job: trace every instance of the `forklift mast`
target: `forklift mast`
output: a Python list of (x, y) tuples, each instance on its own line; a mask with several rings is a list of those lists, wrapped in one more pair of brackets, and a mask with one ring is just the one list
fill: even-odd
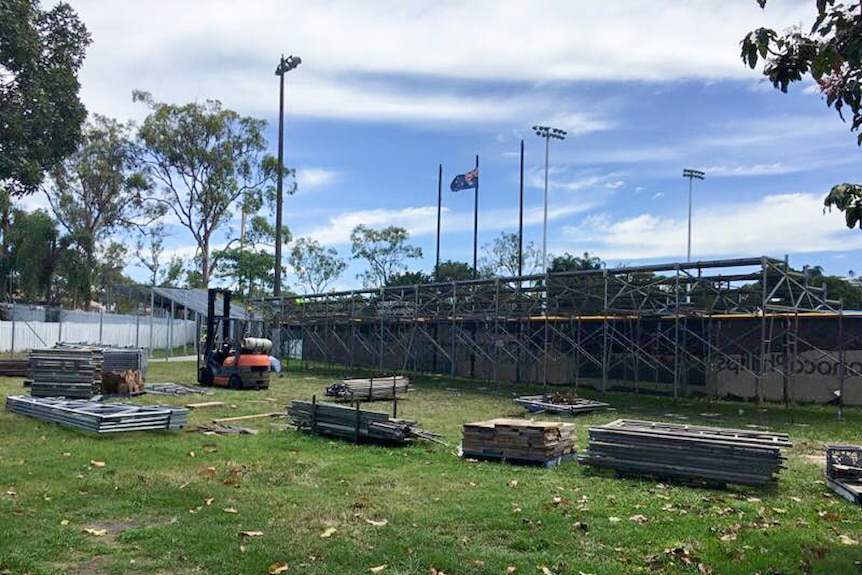
[[(223, 288), (209, 288), (208, 293), (206, 331), (206, 335), (204, 353), (204, 357), (209, 358), (214, 349), (215, 345), (215, 332), (217, 319), (221, 321), (222, 333), (222, 342), (227, 341), (230, 336), (230, 323), (231, 291)], [(217, 317), (215, 312), (217, 296), (220, 292), (223, 297), (223, 304), (222, 315)]]

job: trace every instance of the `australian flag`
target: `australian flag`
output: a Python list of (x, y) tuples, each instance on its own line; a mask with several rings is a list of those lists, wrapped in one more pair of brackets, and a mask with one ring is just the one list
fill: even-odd
[(450, 186), (451, 191), (456, 192), (468, 189), (473, 189), (478, 187), (479, 175), (478, 167), (466, 173), (456, 176), (453, 180)]

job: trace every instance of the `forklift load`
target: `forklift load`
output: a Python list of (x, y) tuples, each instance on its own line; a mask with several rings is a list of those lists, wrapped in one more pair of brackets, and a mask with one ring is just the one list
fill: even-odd
[[(272, 348), (271, 340), (259, 337), (243, 337), (246, 323), (230, 317), (231, 299), (231, 291), (212, 287), (208, 292), (208, 301), (205, 342), (202, 354), (199, 359), (198, 382), (203, 386), (216, 386), (239, 390), (244, 389), (265, 389), (269, 387), (271, 359), (269, 353)], [(218, 292), (223, 295), (223, 305), (222, 316), (215, 315), (216, 299)]]

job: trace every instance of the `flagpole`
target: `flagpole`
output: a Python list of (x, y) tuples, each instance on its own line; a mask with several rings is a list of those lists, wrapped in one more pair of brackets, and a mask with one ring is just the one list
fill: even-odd
[(524, 198), (523, 194), (524, 176), (524, 140), (521, 138), (520, 147), (520, 183), (519, 192), (520, 196), (519, 219), (518, 248), (518, 253), (519, 257), (518, 262), (518, 275), (522, 276), (523, 252), (523, 218)]
[(478, 208), (479, 186), (479, 176), (478, 172), (479, 164), (479, 157), (477, 153), (475, 166), (477, 174), (476, 177), (476, 185), (474, 191), (474, 243), (473, 266), (474, 277), (478, 277), (477, 263), (478, 219)]
[(436, 254), (436, 261), (434, 271), (435, 279), (439, 272), (440, 258), (440, 247), (441, 225), (442, 192), (442, 164), (439, 164), (438, 169), (438, 199), (437, 222)]

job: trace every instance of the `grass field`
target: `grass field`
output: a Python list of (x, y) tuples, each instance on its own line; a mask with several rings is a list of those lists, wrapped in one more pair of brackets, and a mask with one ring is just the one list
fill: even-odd
[[(862, 573), (862, 527), (862, 510), (828, 492), (823, 482), (822, 446), (829, 442), (862, 443), (862, 410), (850, 409), (839, 422), (834, 408), (766, 406), (762, 411), (750, 404), (672, 400), (607, 393), (616, 411), (576, 418), (580, 446), (587, 445), (587, 427), (624, 416), (742, 427), (753, 424), (789, 433), (794, 444), (777, 490), (712, 490), (642, 479), (622, 479), (571, 463), (549, 470), (460, 460), (455, 454), (464, 421), (522, 413), (511, 400), (515, 387), (424, 378), (399, 406), (399, 416), (420, 420), (423, 428), (442, 433), (450, 447), (425, 442), (404, 448), (357, 446), (284, 429), (284, 419), (249, 422), (261, 432), (256, 436), (211, 437), (195, 432), (129, 434), (97, 437), (0, 411), (0, 574), (44, 573), (94, 575), (112, 573), (183, 574), (264, 574), (268, 573), (337, 574), (529, 574), (712, 573), (716, 575), (814, 573), (829, 575)], [(283, 410), (291, 399), (308, 399), (332, 379), (322, 374), (291, 373), (274, 380), (270, 391), (217, 391), (211, 399), (225, 401), (226, 407), (192, 412), (191, 426), (219, 417)], [(194, 364), (152, 362), (149, 381), (194, 382)], [(21, 380), (0, 378), (0, 396), (22, 393)], [(141, 402), (181, 404), (202, 399), (146, 397)]]

